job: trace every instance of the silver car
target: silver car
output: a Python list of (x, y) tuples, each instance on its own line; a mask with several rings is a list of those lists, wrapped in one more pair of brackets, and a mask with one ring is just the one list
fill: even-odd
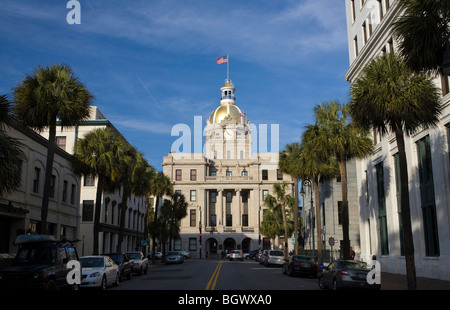
[(283, 266), (284, 262), (284, 252), (279, 250), (269, 250), (264, 258), (264, 265), (267, 266), (272, 265)]
[(235, 260), (239, 260), (243, 261), (244, 258), (243, 253), (241, 250), (233, 250), (230, 255), (229, 259), (231, 260), (229, 261)]
[(336, 260), (323, 269), (322, 273), (319, 279), (319, 287), (323, 289), (328, 288), (335, 290), (342, 288), (357, 288), (380, 289), (380, 284), (370, 284), (367, 280), (367, 275), (371, 270), (365, 262), (350, 260)]
[(184, 262), (184, 257), (180, 251), (169, 251), (166, 256), (165, 263), (168, 264), (178, 263), (180, 264)]

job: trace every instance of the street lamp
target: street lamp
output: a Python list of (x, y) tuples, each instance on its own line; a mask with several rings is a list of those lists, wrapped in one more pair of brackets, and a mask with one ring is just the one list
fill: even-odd
[(312, 219), (311, 227), (312, 231), (313, 252), (313, 256), (314, 254), (315, 246), (314, 229), (315, 218), (314, 214), (313, 195), (313, 185), (311, 180), (306, 178), (302, 180), (301, 194), (304, 198), (305, 192), (303, 186), (309, 187), (310, 189), (310, 203), (311, 205), (309, 214)]
[(443, 61), (441, 67), (442, 70), (445, 75), (450, 76), (450, 33), (447, 37), (445, 46), (445, 50), (443, 54)]

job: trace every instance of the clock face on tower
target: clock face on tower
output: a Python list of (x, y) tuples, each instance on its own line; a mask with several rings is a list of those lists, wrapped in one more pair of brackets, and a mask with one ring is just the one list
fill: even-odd
[(233, 136), (233, 134), (231, 130), (226, 130), (225, 133), (225, 138), (227, 139), (231, 139)]

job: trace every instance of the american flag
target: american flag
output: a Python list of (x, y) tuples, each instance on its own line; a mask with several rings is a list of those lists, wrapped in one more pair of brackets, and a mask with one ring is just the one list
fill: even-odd
[(216, 60), (216, 62), (218, 65), (223, 63), (227, 63), (228, 61), (228, 56), (221, 56), (223, 57), (218, 57)]

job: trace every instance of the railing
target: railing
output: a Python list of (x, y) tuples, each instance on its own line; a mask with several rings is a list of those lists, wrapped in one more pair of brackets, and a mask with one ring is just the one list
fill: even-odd
[(221, 99), (231, 99), (235, 100), (235, 96), (233, 95), (223, 95), (222, 94)]

